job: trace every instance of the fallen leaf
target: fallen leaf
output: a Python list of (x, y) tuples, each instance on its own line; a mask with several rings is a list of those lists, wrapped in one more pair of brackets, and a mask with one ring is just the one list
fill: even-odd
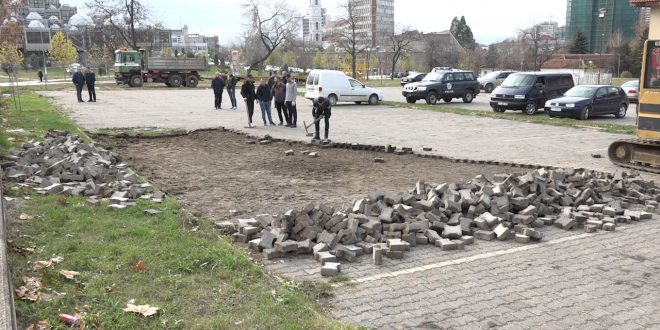
[(92, 322), (96, 328), (97, 329), (102, 329), (101, 324), (100, 316), (97, 314), (95, 314), (92, 319)]
[(33, 252), (34, 250), (34, 248), (22, 247), (20, 247), (14, 244), (15, 243), (9, 243), (11, 250), (23, 256), (25, 256), (28, 254)]
[(41, 297), (41, 293), (35, 290), (33, 290), (25, 286), (22, 286), (15, 290), (16, 297), (21, 300), (32, 301), (38, 301)]
[(117, 288), (117, 286), (114, 282), (112, 285), (105, 287), (105, 291), (109, 293), (114, 292)]
[(91, 306), (88, 305), (84, 305), (80, 307), (76, 307), (75, 310), (80, 313), (86, 313), (90, 311), (91, 311)]
[(25, 213), (21, 213), (19, 217), (20, 220), (27, 220), (32, 219), (32, 217)]
[(65, 270), (61, 270), (58, 272), (66, 278), (66, 279), (73, 280), (76, 276), (80, 275), (80, 273), (76, 271)]
[(141, 314), (146, 317), (150, 316), (155, 315), (160, 308), (158, 307), (154, 307), (147, 304), (148, 305), (139, 305), (127, 304), (127, 307), (123, 309), (126, 312), (131, 312)]
[(138, 271), (142, 271), (146, 269), (146, 264), (142, 259), (135, 264), (133, 266), (134, 269)]
[(23, 276), (22, 279), (23, 284), (29, 289), (38, 290), (42, 287), (42, 283), (40, 278), (36, 277)]
[(46, 261), (36, 261), (34, 264), (34, 270), (37, 270), (45, 268), (49, 268), (60, 263), (64, 261), (64, 257), (58, 256)]
[(48, 322), (44, 320), (43, 320), (36, 323), (30, 324), (27, 328), (26, 326), (25, 330), (46, 330), (51, 328)]

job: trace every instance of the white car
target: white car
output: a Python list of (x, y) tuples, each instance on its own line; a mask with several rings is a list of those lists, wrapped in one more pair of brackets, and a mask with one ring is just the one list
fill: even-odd
[(309, 74), (306, 83), (306, 87), (305, 98), (312, 100), (322, 96), (329, 100), (331, 105), (335, 105), (338, 102), (354, 102), (358, 104), (365, 102), (371, 105), (376, 105), (385, 98), (383, 92), (377, 89), (367, 87), (359, 81), (347, 76), (342, 71), (326, 70), (312, 70)]
[(79, 67), (83, 66), (82, 65), (78, 63), (74, 63), (67, 67), (66, 72), (68, 73), (72, 73), (77, 71)]

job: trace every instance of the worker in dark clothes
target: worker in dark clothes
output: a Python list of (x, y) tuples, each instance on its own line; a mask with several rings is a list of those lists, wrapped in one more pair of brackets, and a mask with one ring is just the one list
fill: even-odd
[(76, 90), (78, 102), (84, 102), (82, 98), (82, 90), (85, 83), (85, 79), (83, 74), (82, 72), (82, 68), (79, 67), (76, 72), (72, 75), (72, 81), (74, 84), (76, 88)]
[(329, 130), (329, 120), (331, 116), (331, 108), (329, 102), (326, 98), (322, 97), (318, 97), (313, 104), (313, 114), (315, 122), (315, 134), (313, 138), (315, 140), (320, 140), (320, 123), (321, 119), (325, 121), (325, 129), (324, 140), (328, 140)]
[(87, 87), (89, 98), (87, 102), (96, 102), (95, 83), (96, 80), (94, 71), (89, 68), (85, 68), (84, 79), (85, 77), (85, 83)]
[(252, 123), (252, 119), (254, 111), (254, 106), (256, 99), (255, 89), (253, 76), (249, 73), (246, 80), (243, 84), (240, 93), (246, 103), (248, 119), (248, 126), (246, 127), (252, 128), (256, 127)]
[(214, 79), (213, 78), (211, 86), (212, 88), (214, 93), (215, 99), (215, 109), (217, 110), (222, 109), (221, 104), (222, 106), (222, 96), (225, 86), (226, 85), (219, 72), (217, 72)]
[(42, 71), (38, 71), (38, 77), (41, 83), (42, 81), (43, 83), (43, 79), (44, 75)]
[[(290, 125), (290, 120), (289, 116), (288, 111), (285, 105), (286, 91), (286, 87), (284, 83), (280, 82), (278, 78), (276, 78), (275, 83), (272, 88), (272, 92), (279, 119), (279, 126), (283, 126), (285, 121), (287, 125)], [(284, 116), (282, 116), (282, 112), (284, 112)]]

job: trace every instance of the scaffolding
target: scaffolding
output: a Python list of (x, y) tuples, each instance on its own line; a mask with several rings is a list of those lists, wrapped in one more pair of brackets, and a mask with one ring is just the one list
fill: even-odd
[[(613, 0), (567, 0), (567, 40), (573, 40), (579, 30), (586, 36), (589, 41), (589, 52), (594, 53), (607, 52), (607, 41), (611, 39), (612, 35), (620, 31), (622, 33), (625, 40), (631, 40), (635, 35), (635, 30), (639, 23), (639, 9), (630, 6), (629, 1)], [(602, 7), (608, 10), (602, 19), (599, 19), (598, 12)], [(601, 42), (604, 46), (601, 51)]]

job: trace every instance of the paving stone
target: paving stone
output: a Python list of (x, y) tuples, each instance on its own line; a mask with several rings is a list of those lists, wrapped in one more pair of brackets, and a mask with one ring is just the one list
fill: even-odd
[(315, 254), (315, 259), (322, 264), (326, 263), (327, 262), (336, 262), (338, 257), (328, 251), (323, 251)]
[(606, 231), (614, 231), (616, 227), (617, 226), (613, 223), (604, 223), (602, 229)]
[(333, 276), (338, 274), (340, 272), (341, 264), (339, 263), (331, 262), (327, 262), (322, 265), (321, 270), (321, 275), (325, 277)]
[(455, 250), (457, 249), (457, 245), (456, 242), (453, 241), (448, 239), (443, 238), (439, 240), (438, 239), (435, 243), (435, 246), (439, 247), (444, 251)]
[(597, 231), (599, 227), (593, 224), (586, 224), (584, 227), (585, 232), (589, 233), (593, 233)]
[(530, 237), (526, 235), (520, 234), (515, 234), (515, 238), (514, 238), (516, 242), (521, 243), (529, 243), (530, 241)]
[(561, 217), (557, 219), (554, 223), (554, 225), (565, 230), (569, 230), (574, 228), (576, 224), (576, 220), (565, 216), (561, 216)]
[(500, 224), (496, 227), (495, 227), (493, 231), (496, 236), (499, 240), (506, 240), (510, 238), (511, 230), (502, 224)]
[(496, 236), (495, 232), (492, 231), (478, 230), (474, 232), (474, 238), (477, 239), (483, 240), (490, 241), (496, 238)]

